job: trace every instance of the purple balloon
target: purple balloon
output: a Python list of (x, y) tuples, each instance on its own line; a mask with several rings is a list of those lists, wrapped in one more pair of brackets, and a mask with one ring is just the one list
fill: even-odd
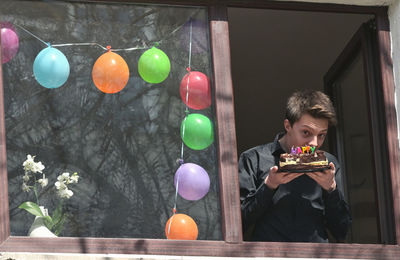
[(203, 53), (207, 51), (208, 44), (207, 31), (207, 24), (205, 21), (197, 20), (193, 20), (191, 19), (187, 22), (186, 22), (182, 28), (181, 41), (181, 45), (183, 49), (189, 51), (190, 37), (190, 27), (192, 27), (192, 53)]
[(6, 27), (2, 27), (1, 30), (1, 44), (2, 60), (2, 64), (6, 63), (12, 59), (16, 54), (18, 52), (19, 44), (19, 40), (18, 36), (15, 31), (11, 28)]
[(210, 185), (210, 181), (208, 173), (200, 166), (196, 164), (192, 163), (186, 163), (181, 165), (175, 173), (174, 182), (176, 188), (178, 179), (179, 178), (178, 192), (180, 196), (187, 200), (191, 200), (193, 201), (198, 200), (204, 197), (208, 193)]

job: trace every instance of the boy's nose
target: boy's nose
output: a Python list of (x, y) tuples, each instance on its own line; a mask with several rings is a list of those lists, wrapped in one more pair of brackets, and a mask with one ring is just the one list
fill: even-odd
[(313, 136), (309, 143), (310, 146), (318, 146), (318, 136)]

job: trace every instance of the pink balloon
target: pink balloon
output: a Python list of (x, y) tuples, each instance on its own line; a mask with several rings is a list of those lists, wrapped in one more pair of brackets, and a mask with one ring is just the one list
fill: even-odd
[(174, 178), (174, 182), (175, 188), (178, 183), (178, 191), (179, 195), (183, 197), (184, 199), (193, 201), (198, 200), (204, 197), (208, 193), (210, 186), (210, 181), (209, 176), (205, 169), (198, 165), (193, 163), (183, 163), (178, 169), (175, 174)]
[(193, 109), (200, 110), (207, 108), (211, 105), (211, 94), (210, 81), (208, 77), (204, 74), (200, 72), (196, 71), (192, 71), (184, 76), (180, 84), (180, 93), (182, 101), (189, 107)]
[(6, 28), (1, 28), (1, 44), (2, 60), (2, 64), (6, 63), (12, 59), (16, 54), (18, 52), (19, 46), (19, 40), (18, 36), (14, 30), (10, 28), (4, 27)]

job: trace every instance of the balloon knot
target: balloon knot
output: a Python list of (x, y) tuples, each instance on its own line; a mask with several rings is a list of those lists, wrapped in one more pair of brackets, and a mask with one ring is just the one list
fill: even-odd
[(184, 162), (184, 160), (180, 158), (179, 157), (176, 161), (177, 164), (182, 165)]
[(52, 47), (51, 46), (50, 42), (48, 42), (46, 43), (48, 47)]
[(189, 67), (188, 67), (185, 69), (189, 72), (191, 72), (191, 68)]
[(173, 214), (176, 214), (176, 208), (173, 208)]
[(155, 47), (159, 47), (159, 42), (155, 42), (153, 46)]
[(112, 51), (111, 50), (111, 46), (109, 44), (107, 47), (108, 52)]

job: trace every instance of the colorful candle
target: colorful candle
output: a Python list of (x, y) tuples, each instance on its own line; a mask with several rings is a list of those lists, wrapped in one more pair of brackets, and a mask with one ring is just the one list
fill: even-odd
[(291, 154), (295, 155), (297, 154), (314, 153), (314, 152), (316, 148), (315, 146), (310, 146), (306, 145), (308, 146), (295, 147), (291, 147)]

